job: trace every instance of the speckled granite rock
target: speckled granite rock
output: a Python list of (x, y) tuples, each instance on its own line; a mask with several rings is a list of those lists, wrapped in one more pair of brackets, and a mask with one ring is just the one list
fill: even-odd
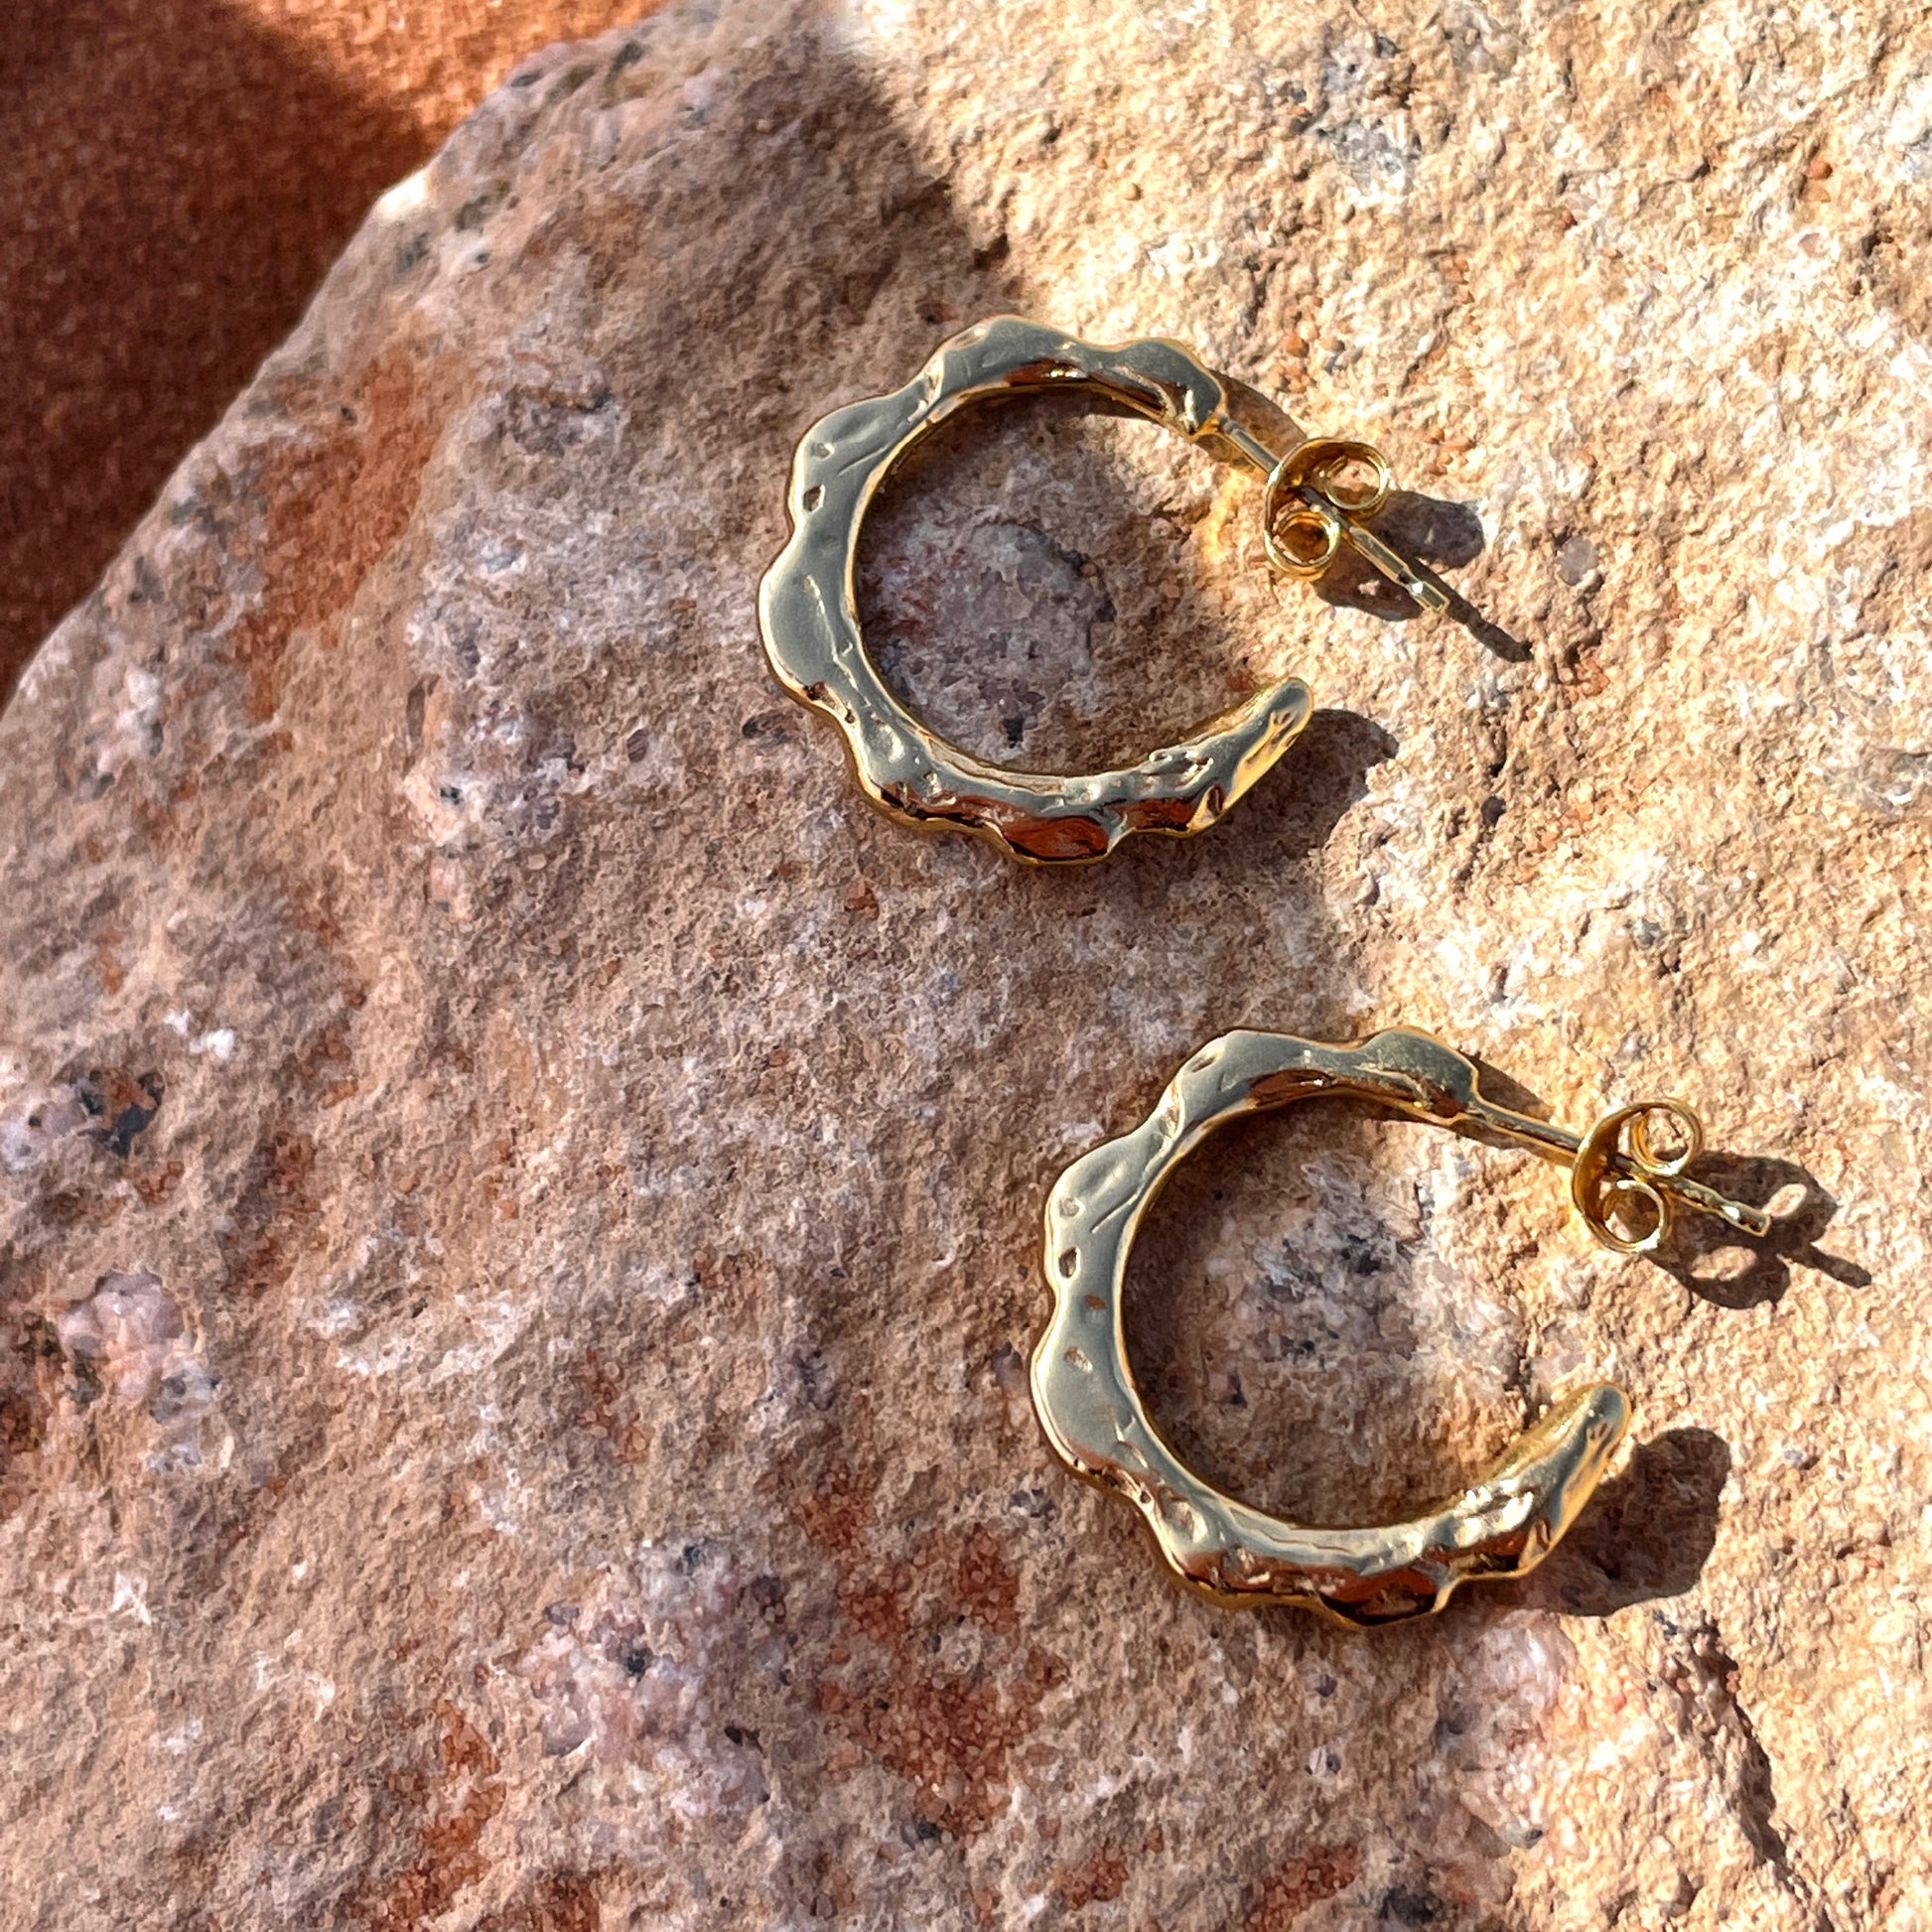
[[(0, 727), (5, 1866), (12, 1922), (39, 1928), (918, 1926), (1924, 1928), (1932, 1924), (1924, 1641), (1928, 1531), (1923, 913), (1932, 746), (1927, 696), (1929, 36), (1915, 6), (1684, 9), (1638, 32), (1616, 8), (1396, 7), (1369, 25), (1260, 6), (881, 5), (821, 23), (766, 6), (675, 7), (645, 30), (538, 58), (374, 214), (299, 332), (177, 478), (98, 593), (44, 648)], [(1288, 1614), (1218, 1615), (1164, 1587), (1126, 1509), (1062, 1477), (1026, 1406), (1041, 1190), (1067, 1157), (1135, 1121), (1190, 1046), (1237, 1023), (1345, 1036), (1397, 1019), (1433, 1027), (1572, 1121), (1640, 1090), (1701, 1101), (1724, 1149), (1712, 1172), (1784, 1211), (1768, 1249), (1620, 1264), (1587, 1246), (1550, 1170), (1418, 1129), (1311, 1109), (1218, 1143), (1170, 1191), (1137, 1260), (1135, 1344), (1159, 1415), (1209, 1474), (1336, 1519), (1420, 1502), (1483, 1460), (1549, 1394), (1607, 1373), (1635, 1398), (1632, 1449), (1566, 1549), (1529, 1583), (1368, 1639)], [(1251, 568), (1252, 487), (1151, 429), (1028, 405), (952, 433), (896, 493), (869, 544), (870, 619), (909, 695), (973, 749), (1040, 763), (1137, 752), (1287, 667), (1327, 707), (1281, 768), (1214, 833), (1051, 877), (885, 825), (855, 797), (832, 735), (767, 684), (751, 615), (794, 438), (825, 405), (902, 381), (941, 333), (999, 307), (1108, 335), (1175, 333), (1321, 428), (1374, 435), (1444, 531), (1482, 526), (1453, 577), (1482, 623), (1393, 622)]]

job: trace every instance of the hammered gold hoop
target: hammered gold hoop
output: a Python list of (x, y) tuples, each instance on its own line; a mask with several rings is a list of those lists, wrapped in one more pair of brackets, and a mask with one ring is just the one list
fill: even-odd
[[(1030, 863), (1084, 862), (1100, 859), (1136, 830), (1183, 837), (1210, 827), (1276, 763), (1309, 721), (1311, 697), (1300, 678), (1281, 679), (1130, 768), (1074, 777), (1013, 772), (974, 759), (929, 732), (895, 699), (863, 646), (855, 589), (857, 544), (865, 513), (892, 468), (940, 423), (970, 402), (1016, 393), (1053, 389), (1091, 392), (1128, 407), (1266, 478), (1264, 543), (1278, 567), (1300, 576), (1317, 574), (1346, 540), (1426, 605), (1447, 608), (1443, 592), (1359, 524), (1388, 493), (1388, 465), (1365, 444), (1308, 443), (1297, 425), (1264, 397), (1222, 378), (1175, 343), (1151, 339), (1105, 347), (1014, 316), (981, 322), (947, 341), (903, 389), (832, 410), (806, 433), (795, 455), (787, 500), (792, 532), (759, 586), (759, 623), (770, 667), (785, 690), (841, 727), (859, 784), (877, 805), (905, 825), (970, 831)], [(1380, 479), (1380, 494), (1351, 497), (1343, 472), (1364, 460)]]
[(1659, 1235), (1671, 1200), (1713, 1212), (1749, 1234), (1768, 1232), (1769, 1216), (1683, 1177), (1696, 1145), (1659, 1162), (1641, 1121), (1659, 1112), (1694, 1121), (1677, 1103), (1647, 1102), (1619, 1110), (1584, 1138), (1483, 1100), (1474, 1063), (1427, 1034), (1397, 1028), (1350, 1046), (1259, 1032), (1232, 1032), (1203, 1047), (1178, 1071), (1146, 1123), (1076, 1160), (1052, 1186), (1046, 1203), (1044, 1262), (1053, 1309), (1031, 1361), (1034, 1402), (1049, 1444), (1074, 1472), (1126, 1495), (1138, 1506), (1174, 1577), (1198, 1592), (1228, 1605), (1276, 1601), (1311, 1607), (1357, 1626), (1386, 1623), (1439, 1610), (1462, 1581), (1525, 1574), (1549, 1554), (1591, 1494), (1629, 1422), (1629, 1399), (1609, 1383), (1588, 1384), (1559, 1402), (1462, 1495), (1404, 1523), (1376, 1528), (1315, 1529), (1264, 1513), (1220, 1492), (1188, 1469), (1154, 1428), (1133, 1379), (1124, 1338), (1123, 1291), (1130, 1249), (1144, 1215), (1173, 1171), (1206, 1136), (1233, 1118), (1323, 1095), (1352, 1095), (1423, 1121), (1500, 1136), (1575, 1166), (1578, 1202), (1596, 1237), (1626, 1253), (1655, 1241), (1617, 1235), (1608, 1218), (1632, 1183), (1655, 1205)]

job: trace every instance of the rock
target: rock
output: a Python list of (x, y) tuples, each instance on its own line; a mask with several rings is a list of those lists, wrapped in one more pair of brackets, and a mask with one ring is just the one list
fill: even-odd
[(627, 19), (637, 0), (410, 0), (406, 7), (324, 0), (10, 0), (0, 21), (0, 55), (10, 83), (0, 105), (0, 136), (14, 164), (0, 213), (0, 358), (13, 370), (0, 452), (0, 704), (50, 626), (89, 590), (177, 464), (290, 328), (379, 190), (420, 163), (528, 47), (603, 30)]
[[(372, 215), (299, 330), (178, 475), (93, 598), (44, 646), (0, 726), (0, 1015), (7, 1877), (33, 1927), (961, 1925), (1922, 1928), (1932, 1923), (1923, 1609), (1928, 1569), (1922, 904), (1928, 833), (1926, 397), (1924, 25), (1917, 9), (1739, 6), (1641, 26), (1608, 9), (1397, 8), (1374, 27), (1257, 7), (858, 8), (837, 18), (688, 0), (632, 33), (537, 57)], [(1028, 1409), (1043, 1191), (1074, 1154), (1136, 1123), (1193, 1045), (1243, 1024), (1344, 1038), (1401, 1020), (1483, 1057), (1493, 1092), (1580, 1127), (1613, 1099), (1677, 1092), (1707, 1112), (1713, 1178), (1780, 1207), (1779, 1234), (1746, 1254), (1693, 1229), (1654, 1266), (1591, 1248), (1550, 1168), (1412, 1125), (1311, 1108), (1224, 1136), (1181, 1173), (1141, 1241), (1132, 1339), (1156, 1415), (1207, 1475), (1316, 1521), (1365, 1520), (1454, 1488), (1550, 1398), (1609, 1376), (1633, 1396), (1631, 1449), (1570, 1540), (1533, 1579), (1369, 1637), (1283, 1612), (1230, 1617), (1168, 1589), (1127, 1509), (1064, 1476)], [(944, 333), (1007, 308), (1106, 338), (1171, 333), (1320, 429), (1375, 437), (1411, 489), (1403, 526), (1455, 556), (1469, 621), (1397, 621), (1253, 567), (1254, 485), (1156, 430), (1032, 403), (949, 430), (876, 519), (863, 583), (873, 633), (912, 701), (974, 752), (1041, 767), (1137, 754), (1265, 680), (1300, 669), (1326, 710), (1224, 826), (1057, 876), (893, 828), (858, 799), (832, 733), (767, 682), (752, 616), (795, 439), (830, 404), (900, 384)]]

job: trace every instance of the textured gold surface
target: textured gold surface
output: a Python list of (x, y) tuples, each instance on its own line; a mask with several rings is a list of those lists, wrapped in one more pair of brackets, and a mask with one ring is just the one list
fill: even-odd
[[(1074, 777), (1016, 772), (973, 759), (926, 729), (894, 698), (863, 646), (854, 584), (857, 539), (866, 510), (892, 467), (948, 416), (971, 401), (1026, 391), (1068, 389), (1096, 393), (1176, 431), (1226, 461), (1244, 463), (1268, 477), (1306, 443), (1297, 425), (1259, 395), (1228, 383), (1174, 343), (1151, 339), (1102, 347), (1015, 316), (977, 324), (946, 342), (903, 389), (833, 410), (808, 432), (796, 452), (788, 493), (791, 534), (759, 586), (760, 627), (772, 669), (788, 694), (834, 719), (845, 735), (857, 778), (873, 801), (907, 825), (967, 829), (1029, 862), (1079, 862), (1101, 858), (1132, 831), (1189, 835), (1215, 823), (1282, 756), (1311, 716), (1310, 692), (1298, 678), (1282, 679), (1216, 717), (1182, 743), (1157, 750), (1132, 768)], [(1324, 500), (1311, 487), (1294, 513), (1313, 519)]]
[(1179, 1070), (1146, 1123), (1074, 1161), (1052, 1187), (1046, 1204), (1044, 1265), (1054, 1307), (1031, 1364), (1035, 1405), (1052, 1447), (1076, 1472), (1127, 1495), (1140, 1507), (1168, 1564), (1184, 1584), (1224, 1603), (1280, 1601), (1307, 1605), (1361, 1626), (1437, 1611), (1463, 1580), (1526, 1573), (1550, 1551), (1590, 1495), (1628, 1423), (1629, 1402), (1613, 1385), (1588, 1384), (1557, 1404), (1461, 1496), (1399, 1525), (1317, 1530), (1266, 1514), (1221, 1493), (1189, 1471), (1155, 1430), (1136, 1389), (1127, 1357), (1122, 1301), (1129, 1251), (1142, 1218), (1173, 1171), (1210, 1133), (1234, 1117), (1321, 1095), (1351, 1095), (1442, 1126), (1470, 1128), (1520, 1142), (1576, 1168), (1578, 1204), (1597, 1237), (1626, 1252), (1655, 1241), (1617, 1236), (1605, 1217), (1626, 1190), (1642, 1193), (1662, 1226), (1666, 1196), (1721, 1214), (1733, 1225), (1763, 1233), (1763, 1217), (1680, 1176), (1702, 1140), (1694, 1125), (1682, 1128), (1686, 1145), (1668, 1160), (1656, 1159), (1644, 1122), (1658, 1112), (1695, 1123), (1679, 1103), (1645, 1102), (1613, 1112), (1586, 1138), (1494, 1105), (1479, 1096), (1475, 1065), (1431, 1035), (1400, 1028), (1347, 1047), (1263, 1032), (1233, 1032), (1207, 1044)]

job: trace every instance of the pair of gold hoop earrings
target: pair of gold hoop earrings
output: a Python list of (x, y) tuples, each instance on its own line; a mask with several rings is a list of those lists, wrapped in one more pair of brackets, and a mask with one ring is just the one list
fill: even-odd
[[(1555, 1546), (1597, 1484), (1629, 1422), (1629, 1399), (1611, 1384), (1589, 1384), (1557, 1403), (1463, 1495), (1405, 1523), (1375, 1528), (1314, 1529), (1250, 1508), (1194, 1475), (1152, 1426), (1128, 1363), (1122, 1302), (1129, 1248), (1165, 1180), (1207, 1135), (1234, 1117), (1319, 1096), (1351, 1096), (1424, 1121), (1523, 1145), (1570, 1167), (1572, 1199), (1596, 1239), (1626, 1255), (1661, 1245), (1678, 1205), (1717, 1215), (1743, 1234), (1766, 1235), (1770, 1217), (1697, 1182), (1686, 1171), (1705, 1143), (1699, 1118), (1679, 1101), (1645, 1100), (1612, 1111), (1581, 1137), (1483, 1099), (1474, 1063), (1426, 1033), (1396, 1028), (1349, 1046), (1257, 1031), (1226, 1034), (1187, 1059), (1142, 1126), (1085, 1154), (1056, 1179), (1046, 1199), (1044, 1266), (1053, 1309), (1032, 1357), (1032, 1395), (1046, 1439), (1072, 1470), (1133, 1500), (1177, 1580), (1220, 1603), (1299, 1603), (1357, 1626), (1437, 1611), (1463, 1580), (1525, 1574)], [(788, 694), (838, 724), (865, 794), (900, 824), (969, 832), (1032, 864), (1091, 863), (1137, 830), (1185, 837), (1215, 824), (1282, 757), (1310, 719), (1310, 691), (1298, 678), (1282, 679), (1131, 768), (1073, 777), (1011, 771), (970, 758), (929, 731), (893, 696), (864, 647), (854, 588), (859, 528), (891, 469), (946, 418), (974, 400), (1062, 389), (1118, 402), (1262, 476), (1262, 546), (1277, 571), (1313, 579), (1348, 546), (1427, 609), (1448, 610), (1448, 590), (1369, 527), (1391, 491), (1390, 465), (1367, 443), (1309, 437), (1265, 396), (1216, 373), (1175, 343), (1151, 339), (1105, 347), (1010, 315), (980, 323), (947, 341), (901, 390), (835, 409), (807, 431), (794, 460), (788, 498), (792, 534), (760, 584), (759, 622), (770, 666)]]

